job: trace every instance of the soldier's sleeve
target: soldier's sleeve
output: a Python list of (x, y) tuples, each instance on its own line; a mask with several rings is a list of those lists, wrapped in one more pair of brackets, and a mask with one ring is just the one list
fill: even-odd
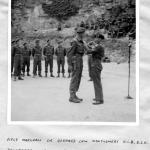
[(35, 53), (35, 49), (33, 47), (32, 51), (32, 55), (34, 58)]
[(67, 52), (66, 48), (64, 48), (64, 56), (66, 56)]
[(77, 47), (77, 45), (76, 41), (73, 41), (71, 44), (71, 48), (69, 49), (67, 54), (68, 58), (68, 64), (71, 65), (72, 63), (72, 58), (74, 55), (75, 51)]
[(58, 54), (57, 47), (55, 50), (55, 54), (57, 57)]
[(54, 53), (54, 48), (53, 46), (52, 52), (53, 56), (55, 52)]
[(43, 50), (43, 54), (45, 57), (46, 50), (45, 46)]
[(41, 46), (40, 50), (41, 48), (41, 55), (43, 55), (43, 50)]
[(29, 56), (31, 56), (31, 49), (29, 49)]
[(11, 56), (14, 57), (15, 55), (15, 47), (12, 48)]

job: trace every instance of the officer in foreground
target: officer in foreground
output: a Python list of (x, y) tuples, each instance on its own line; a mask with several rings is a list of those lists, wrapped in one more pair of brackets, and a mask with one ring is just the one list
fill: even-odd
[(45, 57), (45, 77), (47, 77), (48, 70), (48, 66), (50, 66), (50, 76), (53, 77), (54, 77), (53, 74), (53, 59), (54, 51), (54, 47), (51, 45), (50, 40), (47, 40), (47, 45), (44, 47), (43, 54)]
[(31, 51), (28, 46), (26, 42), (22, 45), (24, 46), (22, 50), (23, 62), (23, 69), (22, 67), (23, 76), (25, 76), (25, 69), (27, 66), (27, 76), (30, 76), (29, 72), (30, 70), (30, 61)]
[(36, 77), (37, 73), (37, 66), (38, 68), (38, 73), (39, 77), (42, 77), (41, 73), (42, 65), (41, 67), (42, 53), (42, 49), (40, 45), (40, 41), (38, 40), (35, 41), (35, 46), (32, 51), (32, 55), (34, 59), (33, 64), (33, 77)]
[(82, 58), (84, 54), (85, 50), (85, 48), (83, 40), (84, 35), (85, 31), (86, 30), (82, 27), (78, 27), (76, 30), (76, 33), (77, 31), (76, 37), (72, 43), (72, 45), (67, 55), (68, 55), (68, 61), (69, 67), (72, 71), (72, 75), (70, 85), (70, 96), (69, 101), (75, 103), (79, 103), (83, 100), (79, 98), (78, 98), (76, 94), (77, 90), (78, 91), (80, 84), (82, 74), (83, 66), (83, 58)]
[(89, 45), (90, 49), (90, 50), (87, 51), (87, 53), (92, 55), (91, 68), (91, 77), (93, 81), (95, 94), (95, 99), (92, 100), (94, 100), (93, 104), (96, 105), (102, 104), (104, 103), (103, 94), (101, 79), (102, 64), (101, 63), (102, 59), (104, 56), (104, 49), (101, 44), (101, 41), (104, 40), (104, 36), (99, 33), (98, 32), (95, 36), (95, 40), (92, 45)]
[(65, 75), (65, 68), (64, 70), (65, 62), (66, 50), (62, 45), (62, 41), (59, 41), (58, 43), (58, 47), (56, 48), (55, 55), (57, 56), (57, 60), (58, 72), (57, 70), (58, 76), (56, 77), (60, 77), (60, 67), (62, 67), (62, 76), (65, 77), (64, 73)]
[(17, 41), (16, 39), (16, 45), (13, 50), (12, 56), (14, 59), (14, 80), (15, 82), (18, 76), (18, 80), (23, 80), (23, 78), (21, 76), (22, 62), (22, 48), (21, 50), (20, 43), (19, 44), (20, 40), (19, 38)]

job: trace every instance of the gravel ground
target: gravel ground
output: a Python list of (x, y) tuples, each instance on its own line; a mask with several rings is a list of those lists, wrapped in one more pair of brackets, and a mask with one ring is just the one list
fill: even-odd
[[(92, 105), (92, 99), (94, 98), (94, 94), (93, 83), (88, 81), (89, 78), (88, 75), (87, 59), (85, 56), (84, 61), (84, 66), (83, 75), (79, 91), (77, 95), (85, 100), (82, 103), (78, 104), (71, 103), (68, 101), (69, 97), (69, 87), (70, 79), (66, 78), (44, 78), (35, 77), (37, 78), (27, 77), (26, 76), (24, 81), (20, 81), (14, 82), (12, 78), (12, 96), (11, 100), (12, 104), (12, 111), (11, 115), (12, 121), (82, 121), (111, 122), (135, 122), (136, 118), (136, 100), (135, 93), (136, 89), (135, 80), (135, 63), (131, 63), (131, 96), (135, 99), (131, 100), (126, 100), (124, 96), (127, 96), (127, 90), (128, 64), (126, 63), (119, 64), (113, 63), (103, 64), (102, 79), (105, 103), (102, 105), (98, 105), (96, 106)], [(57, 76), (57, 70), (56, 59), (54, 62), (54, 75)], [(42, 62), (43, 69), (42, 73), (44, 77), (44, 62)], [(33, 66), (32, 68), (33, 63), (31, 61), (31, 73)], [(66, 67), (66, 72), (67, 70), (67, 64)]]

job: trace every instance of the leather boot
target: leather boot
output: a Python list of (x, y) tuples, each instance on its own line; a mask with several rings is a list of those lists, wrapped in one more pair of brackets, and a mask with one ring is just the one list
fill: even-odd
[(104, 101), (102, 100), (98, 100), (94, 99), (95, 102), (93, 102), (93, 105), (97, 105), (104, 104)]
[(65, 78), (65, 74), (63, 72), (62, 76), (63, 74), (63, 78)]
[(69, 72), (68, 77), (69, 79), (71, 76)]
[(57, 76), (59, 79), (60, 75), (59, 72)]
[(15, 75), (14, 77), (14, 81), (18, 80), (17, 79)]
[(45, 77), (47, 77), (47, 73), (45, 73)]
[(75, 98), (79, 100), (79, 101), (83, 101), (83, 99), (78, 97), (75, 93)]
[(53, 73), (51, 73), (50, 77), (54, 77)]
[(80, 100), (76, 98), (76, 96), (75, 92), (71, 91), (73, 92), (70, 92), (70, 96), (69, 101), (75, 103), (80, 103), (81, 101)]
[(30, 72), (27, 72), (27, 76), (32, 76), (28, 73)]
[(22, 79), (20, 75), (18, 78), (18, 80), (24, 80), (23, 77)]
[(22, 76), (24, 77), (25, 76), (25, 72), (23, 72)]
[(39, 73), (39, 77), (42, 77), (41, 73)]

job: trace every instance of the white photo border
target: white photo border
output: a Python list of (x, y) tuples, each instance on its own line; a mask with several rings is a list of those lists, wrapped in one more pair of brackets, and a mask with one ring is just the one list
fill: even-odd
[(11, 0), (9, 0), (8, 11), (8, 96), (7, 113), (7, 121), (8, 125), (66, 125), (77, 125), (100, 126), (138, 126), (140, 122), (139, 115), (139, 105), (140, 99), (139, 101), (140, 96), (139, 87), (139, 64), (140, 66), (139, 57), (139, 28), (139, 8), (140, 0), (135, 0), (136, 2), (136, 122), (89, 122), (71, 121), (11, 121), (11, 83), (11, 72), (10, 74), (11, 66)]

